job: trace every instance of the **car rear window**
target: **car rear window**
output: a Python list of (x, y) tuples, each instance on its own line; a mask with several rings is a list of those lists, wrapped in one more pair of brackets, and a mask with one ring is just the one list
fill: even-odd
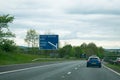
[(100, 59), (96, 58), (90, 58), (90, 60), (98, 61)]

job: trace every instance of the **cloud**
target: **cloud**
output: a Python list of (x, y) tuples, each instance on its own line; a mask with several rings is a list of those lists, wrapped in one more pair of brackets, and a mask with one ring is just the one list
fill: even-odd
[[(17, 36), (15, 40), (18, 45), (26, 45), (24, 42), (24, 40), (27, 30), (31, 29), (35, 29), (39, 34), (43, 34), (49, 32), (50, 32), (53, 34), (57, 34), (60, 36), (60, 40), (64, 45), (64, 42), (68, 42), (72, 44), (73, 45), (77, 45), (82, 43), (80, 42), (86, 42), (86, 43), (90, 42), (94, 42), (101, 45), (109, 47), (109, 48), (113, 46), (114, 47), (120, 47), (119, 43), (118, 45), (120, 39), (119, 34), (120, 36), (120, 21), (120, 4), (119, 6), (120, 1), (118, 0), (57, 0), (59, 1), (53, 0), (19, 0), (21, 1), (13, 0), (8, 0), (10, 1), (4, 0), (0, 0), (0, 14), (10, 14), (16, 17), (12, 24), (10, 24), (10, 28), (16, 35)], [(113, 43), (116, 42), (115, 44)]]
[(77, 4), (72, 6), (72, 7), (64, 9), (66, 10), (64, 11), (70, 14), (109, 14), (120, 15), (120, 13), (119, 9), (120, 5), (119, 6), (120, 1), (118, 0), (79, 0)]
[[(62, 46), (66, 44), (72, 44), (74, 46), (79, 46), (83, 43), (86, 42), (84, 43), (88, 44), (92, 42), (96, 44), (98, 46), (102, 46), (103, 48), (107, 48), (112, 49), (110, 48), (115, 49), (119, 49), (120, 46), (117, 44), (120, 44), (120, 42), (118, 41), (103, 41), (99, 40), (101, 41), (91, 40), (84, 40), (76, 39), (73, 39), (69, 40), (61, 40), (61, 45), (59, 46)], [(101, 43), (102, 43), (102, 44), (101, 45)], [(113, 46), (113, 44), (114, 44), (114, 45)]]

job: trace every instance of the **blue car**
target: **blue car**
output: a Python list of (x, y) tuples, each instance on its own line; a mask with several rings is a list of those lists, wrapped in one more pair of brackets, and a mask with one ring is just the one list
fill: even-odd
[(101, 68), (101, 62), (99, 58), (100, 57), (95, 56), (91, 56), (90, 58), (89, 56), (87, 63), (87, 67), (97, 66), (97, 67)]

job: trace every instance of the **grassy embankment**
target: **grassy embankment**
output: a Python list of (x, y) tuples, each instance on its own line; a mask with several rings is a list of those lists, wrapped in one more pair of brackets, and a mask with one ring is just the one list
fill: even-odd
[(38, 62), (42, 62), (55, 61), (60, 61), (64, 59), (57, 58), (59, 59), (55, 58), (51, 58), (47, 57), (46, 59), (46, 56), (40, 55), (26, 54), (24, 54), (20, 53), (22, 54), (18, 53), (20, 54), (16, 53), (0, 53), (0, 65), (5, 65), (14, 64), (27, 63)]

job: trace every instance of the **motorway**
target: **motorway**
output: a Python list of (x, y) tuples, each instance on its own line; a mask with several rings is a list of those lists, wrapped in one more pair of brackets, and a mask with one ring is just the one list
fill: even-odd
[(0, 80), (120, 80), (120, 74), (116, 74), (116, 73), (108, 69), (104, 66), (101, 67), (103, 68), (91, 67), (87, 68), (86, 65), (86, 61), (65, 61), (67, 62), (58, 63), (60, 62), (52, 64), (39, 65), (31, 67), (19, 69), (7, 71), (4, 71), (0, 72)]

